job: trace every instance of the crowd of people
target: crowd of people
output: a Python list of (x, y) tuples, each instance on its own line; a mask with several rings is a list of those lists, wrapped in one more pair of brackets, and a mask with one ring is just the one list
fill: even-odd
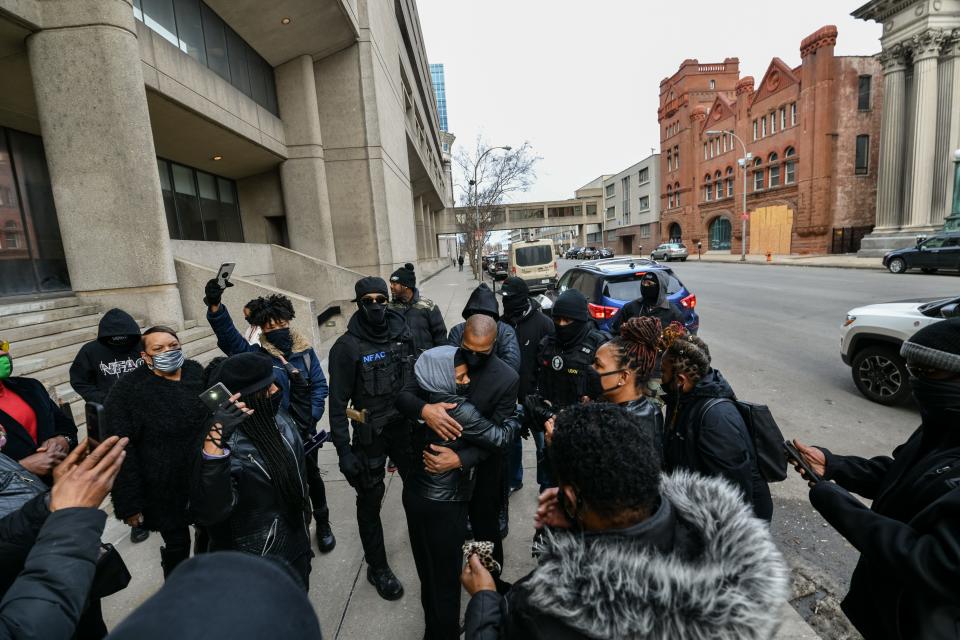
[[(109, 492), (115, 516), (128, 525), (133, 543), (158, 533), (164, 587), (113, 631), (110, 637), (260, 637), (264, 634), (318, 638), (321, 631), (307, 599), (314, 550), (327, 555), (337, 546), (317, 455), (318, 424), (329, 404), (330, 437), (344, 477), (356, 493), (356, 520), (370, 584), (385, 601), (403, 598), (405, 588), (388, 563), (381, 514), (387, 470), (396, 468), (403, 483), (402, 499), (427, 639), (564, 638), (773, 638), (791, 576), (768, 527), (776, 516), (752, 423), (727, 380), (714, 365), (707, 342), (686, 330), (656, 274), (643, 277), (641, 297), (625, 306), (608, 333), (598, 327), (581, 292), (565, 289), (546, 312), (521, 278), (507, 278), (498, 297), (485, 283), (473, 289), (459, 323), (448, 331), (438, 307), (419, 293), (413, 264), (404, 264), (389, 280), (366, 276), (355, 283), (356, 310), (330, 352), (326, 377), (313, 344), (293, 327), (294, 305), (281, 294), (252, 299), (241, 308), (249, 330), (238, 330), (226, 307), (230, 281), (210, 280), (205, 289), (207, 316), (223, 355), (205, 366), (185, 357), (176, 329), (157, 325), (142, 332), (128, 312), (116, 308), (103, 315), (96, 340), (82, 347), (70, 370), (71, 384), (88, 405), (88, 438), (80, 443), (73, 416), (53, 402), (39, 381), (12, 375), (15, 346), (0, 343), (0, 637), (104, 638), (101, 599), (124, 588), (130, 577), (116, 549), (100, 542), (106, 518), (98, 509)], [(923, 425), (890, 457), (863, 459), (795, 442), (797, 470), (810, 485), (810, 503), (862, 553), (842, 609), (866, 638), (957, 638), (960, 622), (960, 320), (946, 320), (919, 331), (903, 347)], [(509, 496), (523, 486), (522, 444), (531, 439), (536, 450), (537, 513), (513, 514), (514, 535), (529, 535), (537, 567), (513, 584), (506, 581), (503, 541), (510, 531)], [(226, 618), (221, 584), (237, 584)], [(461, 584), (471, 597), (461, 618)], [(874, 501), (867, 507), (850, 492)]]

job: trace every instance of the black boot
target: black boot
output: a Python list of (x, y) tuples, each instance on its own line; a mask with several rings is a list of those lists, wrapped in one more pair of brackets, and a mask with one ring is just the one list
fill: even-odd
[(325, 554), (330, 552), (336, 547), (336, 539), (332, 531), (329, 520), (329, 510), (321, 512), (314, 512), (314, 518), (316, 526), (316, 539), (318, 548), (320, 552)]
[(151, 531), (141, 527), (132, 527), (130, 534), (130, 539), (132, 543), (139, 543), (144, 541), (148, 539)]
[(182, 550), (176, 549), (171, 551), (164, 547), (160, 547), (161, 560), (161, 564), (165, 581), (179, 564), (189, 558), (190, 551), (189, 547)]
[(388, 566), (381, 568), (375, 568), (368, 565), (367, 575), (367, 579), (376, 589), (378, 593), (383, 599), (392, 601), (400, 599), (404, 593), (403, 586)]

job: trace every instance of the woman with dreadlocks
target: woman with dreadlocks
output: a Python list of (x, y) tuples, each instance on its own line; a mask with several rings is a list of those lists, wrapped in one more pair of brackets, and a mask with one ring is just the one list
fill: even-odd
[(234, 396), (212, 415), (193, 489), (192, 505), (198, 524), (208, 527), (211, 551), (235, 550), (262, 556), (277, 556), (290, 564), (302, 580), (305, 590), (308, 586), (312, 553), (308, 530), (310, 515), (303, 447), (294, 422), (280, 406), (279, 387), (274, 383), (273, 362), (264, 353), (250, 352), (226, 358), (211, 374), (212, 383), (221, 382)]
[(622, 324), (619, 336), (604, 344), (597, 350), (593, 367), (599, 375), (604, 398), (608, 401), (623, 407), (634, 416), (638, 423), (651, 437), (658, 448), (663, 444), (663, 417), (659, 409), (648, 397), (648, 383), (657, 365), (658, 344), (661, 337), (661, 324), (658, 319), (650, 317), (633, 317)]
[(737, 397), (721, 373), (712, 367), (708, 345), (697, 336), (675, 333), (664, 341), (665, 352), (662, 361), (662, 386), (666, 394), (666, 414), (663, 464), (666, 472), (686, 468), (710, 476), (721, 476), (739, 488), (756, 516), (767, 521), (771, 520), (773, 507), (768, 485), (759, 472), (755, 448), (747, 427), (736, 405), (729, 401)]

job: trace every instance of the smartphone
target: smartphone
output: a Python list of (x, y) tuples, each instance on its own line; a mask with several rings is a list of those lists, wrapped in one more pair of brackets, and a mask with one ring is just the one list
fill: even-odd
[(323, 444), (329, 439), (329, 435), (327, 431), (323, 430), (319, 430), (317, 433), (304, 443), (304, 455), (309, 455), (319, 448), (322, 448)]
[(101, 427), (104, 423), (105, 408), (102, 404), (94, 402), (86, 402), (84, 407), (85, 411), (86, 428), (89, 439), (99, 439), (101, 436)]
[(809, 480), (815, 483), (819, 483), (822, 479), (812, 468), (806, 461), (804, 457), (792, 442), (788, 440), (783, 445), (788, 461), (793, 462), (799, 465)]
[(201, 393), (199, 397), (203, 402), (211, 411), (215, 411), (223, 405), (228, 399), (232, 395), (223, 383), (218, 383)]
[(224, 263), (219, 266), (217, 278), (220, 288), (226, 288), (226, 284), (235, 269), (236, 263)]

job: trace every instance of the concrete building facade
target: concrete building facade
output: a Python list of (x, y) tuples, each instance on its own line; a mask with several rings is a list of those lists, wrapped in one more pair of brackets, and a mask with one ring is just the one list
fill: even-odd
[(643, 160), (606, 179), (603, 183), (604, 203), (604, 216), (607, 235), (607, 246), (619, 255), (638, 254), (652, 250), (659, 242), (660, 234), (661, 183), (660, 176), (660, 154), (653, 154)]
[[(10, 242), (0, 236), (0, 265), (4, 295), (68, 291), (95, 304), (123, 306), (142, 319), (178, 325), (199, 312), (183, 290), (183, 266), (193, 260), (205, 268), (226, 257), (267, 286), (298, 281), (280, 272), (281, 263), (300, 260), (326, 289), (300, 291), (322, 305), (351, 296), (345, 283), (359, 274), (387, 274), (405, 262), (418, 262), (422, 273), (437, 270), (443, 261), (436, 242), (435, 217), (448, 205), (451, 192), (430, 73), (414, 0), (295, 0), (266, 4), (253, 0), (0, 0), (0, 186), (0, 212), (11, 221)], [(252, 267), (268, 244), (279, 245), (284, 259)]]
[[(695, 60), (684, 60), (676, 74), (660, 83), (660, 100), (662, 200), (660, 240), (678, 240), (707, 249), (740, 252), (744, 190), (747, 195), (748, 230), (747, 249), (749, 253), (844, 253), (855, 249), (858, 239), (870, 231), (874, 217), (881, 109), (883, 97), (879, 63), (871, 56), (838, 57), (834, 53), (838, 30), (828, 25), (803, 40), (800, 47), (801, 64), (794, 68), (774, 57), (758, 84), (752, 76), (741, 77), (738, 58), (729, 58), (720, 63), (703, 64)], [(731, 132), (746, 144), (747, 160), (739, 142), (727, 132)]]
[(863, 243), (861, 256), (878, 256), (894, 248), (914, 245), (916, 235), (926, 235), (940, 229), (951, 210), (953, 194), (953, 163), (955, 150), (960, 149), (960, 0), (874, 0), (854, 11), (854, 17), (883, 24), (880, 61), (883, 67), (884, 113), (880, 143), (881, 156), (875, 230)]

